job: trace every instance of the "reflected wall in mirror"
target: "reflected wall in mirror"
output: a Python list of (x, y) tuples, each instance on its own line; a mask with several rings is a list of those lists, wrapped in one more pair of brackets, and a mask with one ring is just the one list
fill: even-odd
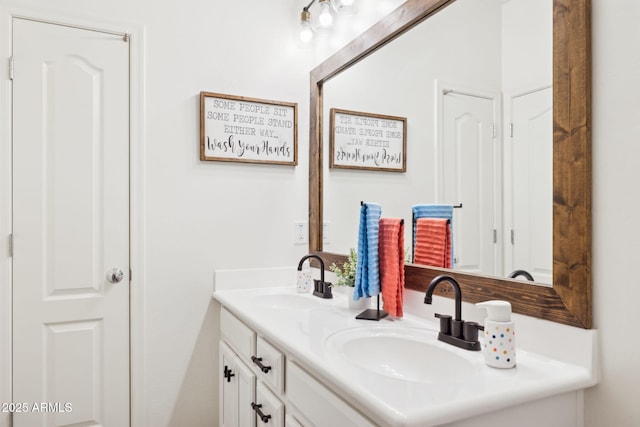
[[(381, 203), (384, 216), (404, 218), (406, 224), (412, 224), (411, 205), (427, 203), (462, 204), (463, 208), (454, 210), (453, 227), (454, 268), (461, 271), (504, 277), (516, 269), (528, 270), (539, 283), (551, 284), (552, 254), (552, 0), (459, 0), (323, 84), (323, 117), (329, 117), (332, 107), (408, 117), (408, 167), (405, 174), (394, 176), (381, 173), (330, 169), (325, 161), (323, 186), (324, 196), (323, 219), (331, 228), (331, 238), (324, 241), (324, 251), (343, 253), (356, 246), (360, 200)], [(329, 122), (324, 119), (324, 157), (329, 159)], [(412, 228), (406, 227), (404, 240), (411, 254)], [(367, 145), (369, 138), (361, 137), (358, 141)]]
[[(591, 164), (590, 129), (590, 0), (553, 0), (553, 110), (553, 199), (552, 220), (553, 234), (553, 288), (526, 284), (521, 281), (480, 274), (413, 265), (405, 266), (406, 288), (424, 291), (431, 278), (444, 272), (455, 277), (461, 284), (465, 301), (474, 302), (490, 299), (506, 299), (512, 302), (514, 311), (571, 325), (589, 328), (591, 323)], [(465, 0), (408, 0), (391, 14), (313, 70), (311, 76), (310, 181), (309, 193), (310, 251), (318, 254), (330, 263), (345, 260), (346, 248), (334, 248), (330, 253), (323, 247), (322, 224), (334, 207), (328, 203), (336, 189), (348, 191), (355, 181), (352, 177), (327, 168), (324, 122), (324, 108), (349, 106), (328, 104), (326, 97), (332, 97), (331, 84), (370, 59), (375, 63), (377, 54), (401, 39), (403, 34), (434, 23), (435, 28), (439, 17)], [(440, 155), (444, 150), (437, 151), (435, 129), (424, 131), (425, 146), (416, 146), (419, 137), (411, 136), (411, 130), (416, 122), (409, 113), (399, 110), (405, 105), (393, 105), (393, 110), (371, 111), (377, 113), (408, 116), (407, 168), (425, 168), (430, 180), (426, 185), (407, 174), (360, 174), (357, 181), (363, 185), (348, 196), (353, 199), (355, 212), (361, 199), (385, 204), (385, 216), (407, 216), (412, 204), (430, 202), (425, 198), (433, 196), (437, 202), (457, 203), (462, 200), (445, 200), (446, 177), (437, 181)], [(394, 81), (404, 78), (408, 66), (437, 50), (425, 41), (418, 43), (424, 50), (409, 57), (397, 56)], [(447, 97), (455, 94), (446, 90), (465, 91), (449, 85), (463, 82), (445, 82), (445, 77), (429, 76), (419, 89)], [(386, 197), (397, 198), (397, 204), (405, 210), (401, 213), (392, 212), (395, 201), (381, 202), (379, 196), (383, 192), (364, 194), (365, 187), (377, 189), (395, 187)], [(345, 233), (352, 233), (357, 227), (341, 230), (332, 221), (341, 222), (345, 219), (336, 211), (335, 218), (327, 218), (331, 227), (330, 244)], [(489, 73), (480, 69), (483, 62), (477, 59), (467, 65), (477, 72), (476, 81), (467, 82), (468, 86), (482, 85), (491, 86), (479, 77)], [(491, 20), (489, 2), (477, 2), (488, 7), (479, 11), (483, 23), (501, 28), (501, 24)], [(424, 98), (406, 101), (419, 107), (437, 109), (437, 101)], [(443, 44), (453, 43), (457, 37), (456, 29), (438, 41)], [(456, 51), (449, 51), (438, 62), (456, 61)], [(360, 97), (364, 100), (381, 88), (372, 86)], [(367, 111), (383, 107), (365, 105), (354, 109)], [(417, 200), (404, 198), (414, 191), (421, 191)], [(496, 83), (498, 93), (505, 92), (505, 83)], [(459, 39), (468, 41), (472, 36), (465, 33)], [(433, 121), (433, 115), (427, 112), (422, 116)], [(439, 155), (430, 159), (428, 149)], [(549, 61), (537, 60), (535, 67)], [(513, 73), (520, 75), (528, 74), (521, 70)], [(488, 87), (487, 93), (493, 93), (495, 88)], [(449, 80), (459, 80), (452, 74)], [(501, 75), (509, 74), (501, 68)], [(506, 149), (500, 154), (504, 159)], [(504, 213), (503, 223), (508, 223)], [(506, 4), (516, 0), (500, 2)]]

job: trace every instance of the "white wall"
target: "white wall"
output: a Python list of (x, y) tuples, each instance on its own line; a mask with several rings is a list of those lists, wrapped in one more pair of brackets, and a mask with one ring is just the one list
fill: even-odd
[[(144, 392), (147, 426), (202, 426), (216, 424), (217, 354), (216, 326), (210, 297), (214, 269), (244, 268), (291, 265), (307, 250), (304, 246), (294, 246), (292, 240), (293, 220), (306, 220), (308, 115), (306, 105), (308, 59), (296, 49), (289, 24), (297, 18), (293, 8), (279, 2), (251, 2), (250, 13), (246, 2), (177, 1), (163, 2), (137, 2), (145, 3), (143, 21), (147, 28), (147, 126), (145, 244), (146, 251), (145, 318), (146, 367)], [(210, 162), (198, 160), (198, 94), (201, 90), (299, 103), (299, 163), (297, 167)]]
[(519, 93), (542, 87), (551, 84), (553, 75), (552, 62), (553, 23), (552, 14), (553, 0), (508, 0), (503, 3), (501, 24), (502, 28), (502, 91), (507, 94)]
[(637, 214), (640, 210), (640, 198), (637, 186), (640, 181), (640, 78), (640, 3), (636, 0), (592, 0), (593, 107), (593, 255), (594, 327), (599, 329), (602, 374), (600, 385), (585, 393), (585, 423), (586, 427), (615, 426), (640, 426), (640, 406), (637, 401), (640, 394), (640, 341), (633, 337), (640, 301), (640, 279), (635, 270), (640, 254), (640, 231)]

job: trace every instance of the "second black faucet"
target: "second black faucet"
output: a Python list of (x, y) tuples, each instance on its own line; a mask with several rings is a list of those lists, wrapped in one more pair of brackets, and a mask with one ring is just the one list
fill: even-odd
[(478, 338), (478, 330), (483, 328), (477, 322), (466, 322), (461, 319), (462, 297), (461, 289), (458, 283), (453, 277), (446, 275), (441, 275), (436, 277), (432, 280), (427, 288), (424, 300), (424, 304), (432, 304), (432, 296), (434, 291), (438, 284), (445, 281), (451, 284), (455, 293), (455, 314), (453, 319), (448, 315), (444, 315), (437, 313), (434, 316), (440, 319), (440, 331), (438, 337), (439, 340), (467, 350), (479, 351), (481, 348)]
[(310, 258), (313, 258), (318, 260), (320, 264), (320, 272), (321, 276), (320, 280), (314, 279), (314, 288), (313, 295), (322, 298), (328, 299), (333, 297), (331, 287), (331, 283), (325, 282), (324, 278), (324, 274), (325, 268), (323, 260), (317, 255), (313, 254), (309, 254), (302, 257), (298, 265), (298, 271), (302, 271), (303, 262)]

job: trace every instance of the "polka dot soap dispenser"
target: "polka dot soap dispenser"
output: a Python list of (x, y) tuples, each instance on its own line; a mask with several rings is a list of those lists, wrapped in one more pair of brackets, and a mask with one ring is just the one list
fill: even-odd
[(498, 368), (512, 368), (516, 366), (515, 333), (514, 323), (511, 319), (511, 305), (508, 301), (494, 300), (478, 303), (477, 302), (476, 307), (487, 309), (487, 316), (484, 323), (484, 347), (483, 349), (485, 361), (487, 365)]

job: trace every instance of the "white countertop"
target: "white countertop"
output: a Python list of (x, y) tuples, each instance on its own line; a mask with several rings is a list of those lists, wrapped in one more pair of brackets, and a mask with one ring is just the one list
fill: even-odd
[[(379, 321), (356, 320), (355, 316), (362, 310), (348, 310), (346, 295), (334, 291), (334, 299), (324, 299), (296, 292), (294, 287), (267, 287), (258, 289), (220, 290), (214, 292), (213, 297), (253, 329), (287, 354), (288, 359), (297, 362), (316, 376), (339, 396), (366, 414), (376, 423), (393, 426), (424, 426), (453, 422), (558, 394), (586, 388), (596, 383), (595, 375), (584, 367), (553, 359), (517, 348), (517, 366), (512, 369), (497, 369), (485, 365), (482, 352), (462, 350), (436, 340), (438, 326), (436, 322), (409, 315), (401, 319), (386, 318)], [(427, 382), (407, 381), (383, 375), (374, 375), (343, 361), (325, 346), (326, 339), (342, 329), (363, 328), (419, 328), (432, 335), (434, 345), (441, 346), (470, 362), (473, 374), (462, 378), (458, 374), (450, 381)], [(294, 309), (291, 304), (278, 304), (279, 298), (285, 301), (289, 295), (305, 298)], [(432, 362), (426, 357), (424, 364)]]

